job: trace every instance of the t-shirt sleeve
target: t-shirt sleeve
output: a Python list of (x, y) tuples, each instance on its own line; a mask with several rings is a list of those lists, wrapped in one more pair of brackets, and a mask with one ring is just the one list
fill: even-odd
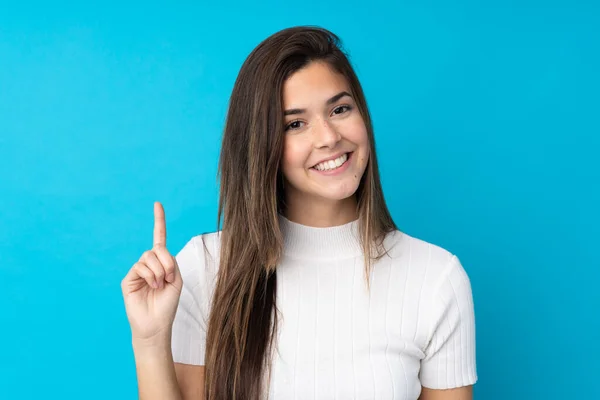
[(180, 251), (175, 257), (183, 279), (183, 286), (172, 328), (172, 353), (174, 362), (179, 363), (197, 365), (204, 365), (205, 357), (207, 317), (207, 300), (204, 288), (206, 279), (206, 268), (201, 237), (197, 236), (191, 239)]
[(434, 290), (432, 302), (433, 318), (431, 327), (430, 340), (425, 350), (425, 357), (421, 362), (420, 380), (423, 386), (432, 389), (448, 389), (472, 385), (477, 381), (475, 341), (475, 328), (474, 309), (472, 291), (469, 277), (456, 256), (452, 256), (449, 264), (441, 275), (437, 286)]

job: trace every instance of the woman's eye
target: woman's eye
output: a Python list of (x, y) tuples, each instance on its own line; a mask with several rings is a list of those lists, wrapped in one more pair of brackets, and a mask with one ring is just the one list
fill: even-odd
[(287, 127), (285, 129), (286, 131), (290, 129), (297, 129), (301, 126), (298, 125), (302, 122), (300, 121), (294, 121), (287, 125)]
[[(335, 108), (333, 113), (337, 115), (339, 115), (349, 111), (352, 109), (352, 106), (347, 105), (343, 105)], [(290, 122), (285, 128), (285, 131), (299, 129), (301, 126), (302, 121), (298, 120)]]
[[(334, 110), (334, 114), (341, 114), (347, 111), (351, 110), (351, 107), (347, 105), (343, 105), (338, 107)], [(338, 112), (339, 111), (341, 112)]]

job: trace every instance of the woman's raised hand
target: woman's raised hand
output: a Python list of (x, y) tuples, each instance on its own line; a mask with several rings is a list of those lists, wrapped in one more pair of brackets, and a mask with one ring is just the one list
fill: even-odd
[(133, 340), (162, 344), (170, 338), (172, 326), (182, 288), (183, 282), (175, 257), (170, 254), (166, 246), (166, 230), (165, 213), (162, 205), (157, 201), (154, 205), (154, 239), (152, 249), (144, 252), (138, 261), (131, 268), (121, 283), (126, 310), (132, 333)]

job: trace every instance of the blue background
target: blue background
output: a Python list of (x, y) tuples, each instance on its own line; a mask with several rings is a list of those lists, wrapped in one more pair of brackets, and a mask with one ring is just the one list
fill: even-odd
[(166, 208), (169, 249), (175, 254), (191, 236), (216, 229), (216, 165), (228, 98), (242, 61), (259, 42), (281, 28), (305, 24), (321, 25), (342, 36), (364, 87), (373, 117), (386, 199), (401, 230), (457, 253), (472, 280), (476, 309), (479, 382), (474, 393), (479, 400), (599, 398), (600, 316), (598, 240), (600, 236), (599, 94), (600, 90), (600, 6), (591, 1), (475, 1), (332, 2), (312, 1), (257, 3), (232, 0), (220, 6), (213, 3), (104, 2), (100, 5), (59, 2), (4, 4), (0, 7), (0, 324), (0, 399), (133, 399), (138, 395), (130, 336), (119, 283), (142, 252), (152, 246), (153, 201), (160, 200)]

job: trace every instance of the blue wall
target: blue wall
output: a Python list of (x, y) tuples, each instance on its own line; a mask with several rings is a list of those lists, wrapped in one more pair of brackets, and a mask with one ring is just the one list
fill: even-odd
[(386, 196), (397, 223), (406, 232), (456, 252), (471, 277), (476, 307), (479, 381), (475, 393), (478, 400), (600, 398), (597, 380), (600, 352), (599, 293), (600, 261), (595, 253), (600, 235), (599, 95), (600, 91), (600, 6), (587, 2), (489, 1), (482, 5), (464, 0), (451, 3), (432, 1), (353, 4), (349, 2), (275, 2), (258, 7), (251, 2), (227, 2), (223, 5), (108, 2), (103, 6), (24, 4), (17, 9), (7, 3), (0, 8), (0, 322), (0, 398), (5, 399), (136, 399), (135, 370), (119, 282), (142, 252), (152, 245), (153, 201), (161, 200), (166, 208), (170, 249), (174, 254), (192, 236), (216, 228), (216, 162), (228, 98), (241, 63), (258, 42), (281, 28), (303, 24), (323, 25), (343, 37), (366, 92), (373, 116)]

